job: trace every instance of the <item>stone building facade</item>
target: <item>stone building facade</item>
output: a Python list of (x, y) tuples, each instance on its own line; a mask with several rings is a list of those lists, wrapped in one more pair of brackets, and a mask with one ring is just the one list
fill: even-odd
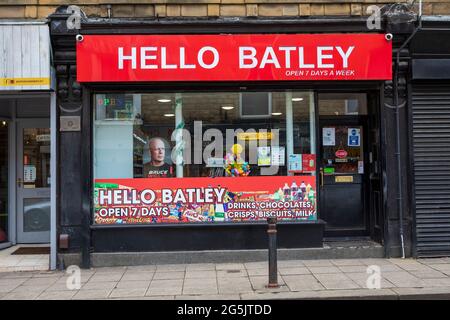
[[(23, 19), (40, 19), (45, 18), (55, 11), (59, 5), (78, 5), (88, 17), (136, 18), (153, 17), (253, 17), (284, 16), (288, 17), (301, 16), (366, 16), (368, 6), (374, 5), (380, 6), (393, 2), (374, 0), (156, 0), (152, 1), (140, 0), (17, 0), (0, 0), (0, 18)], [(423, 15), (444, 15), (450, 13), (450, 0), (429, 0), (423, 2)]]

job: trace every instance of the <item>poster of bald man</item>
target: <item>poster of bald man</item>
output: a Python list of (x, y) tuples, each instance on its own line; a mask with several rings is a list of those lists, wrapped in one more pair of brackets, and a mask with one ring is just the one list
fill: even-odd
[(148, 148), (148, 154), (149, 158), (143, 157), (150, 160), (144, 164), (144, 178), (157, 178), (174, 177), (174, 171), (173, 167), (170, 163), (170, 146), (168, 142), (164, 139), (160, 137), (154, 137), (149, 139), (147, 144)]

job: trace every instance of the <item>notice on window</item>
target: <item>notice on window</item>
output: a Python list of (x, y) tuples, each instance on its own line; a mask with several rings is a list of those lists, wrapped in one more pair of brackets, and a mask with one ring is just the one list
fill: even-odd
[(289, 155), (288, 164), (288, 168), (289, 172), (301, 172), (303, 168), (302, 167), (302, 155), (300, 154), (291, 154)]
[(348, 146), (353, 147), (359, 147), (360, 145), (360, 129), (358, 128), (349, 128), (348, 131)]
[(34, 183), (36, 179), (36, 167), (33, 165), (24, 165), (23, 174), (23, 179), (24, 183)]
[(270, 166), (271, 164), (271, 148), (269, 147), (258, 147), (258, 166)]
[(323, 130), (322, 137), (323, 135), (323, 146), (335, 146), (335, 128), (328, 127), (324, 127)]
[(271, 152), (271, 164), (275, 166), (284, 166), (285, 164), (285, 148), (283, 147), (272, 147)]

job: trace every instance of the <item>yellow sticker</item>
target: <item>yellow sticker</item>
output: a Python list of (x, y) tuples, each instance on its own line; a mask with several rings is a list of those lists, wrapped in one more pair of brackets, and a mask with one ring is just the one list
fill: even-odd
[(335, 178), (335, 182), (337, 183), (341, 183), (345, 182), (349, 183), (353, 182), (353, 176), (336, 176)]
[(237, 136), (238, 140), (271, 140), (272, 138), (272, 132), (245, 132), (243, 133), (238, 133)]
[(50, 78), (0, 78), (0, 86), (35, 86), (50, 85)]

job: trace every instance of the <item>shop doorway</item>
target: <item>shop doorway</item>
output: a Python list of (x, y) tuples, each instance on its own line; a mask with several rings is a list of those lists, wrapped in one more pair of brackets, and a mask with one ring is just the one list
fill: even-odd
[(50, 240), (50, 137), (50, 123), (48, 119), (18, 119), (16, 124), (17, 132), (17, 168), (16, 175), (17, 181), (16, 185), (17, 213), (17, 243), (48, 243)]
[(326, 235), (339, 237), (346, 236), (369, 236), (368, 218), (366, 213), (366, 190), (367, 178), (365, 165), (367, 162), (365, 149), (366, 147), (365, 138), (367, 125), (363, 119), (344, 118), (346, 119), (321, 119), (320, 125), (321, 139), (321, 158), (319, 170), (320, 176), (320, 188), (321, 218), (327, 222), (326, 229)]
[(336, 93), (318, 94), (319, 121), (318, 167), (319, 173), (318, 181), (319, 189), (319, 206), (320, 218), (326, 221), (325, 237), (332, 238), (353, 238), (358, 237), (369, 238), (382, 243), (381, 181), (379, 166), (379, 124), (378, 120), (375, 95), (364, 93)]
[(9, 123), (8, 119), (0, 117), (0, 249), (2, 248), (2, 244), (8, 243), (9, 216), (8, 212), (9, 204), (8, 180), (9, 170), (9, 127)]

